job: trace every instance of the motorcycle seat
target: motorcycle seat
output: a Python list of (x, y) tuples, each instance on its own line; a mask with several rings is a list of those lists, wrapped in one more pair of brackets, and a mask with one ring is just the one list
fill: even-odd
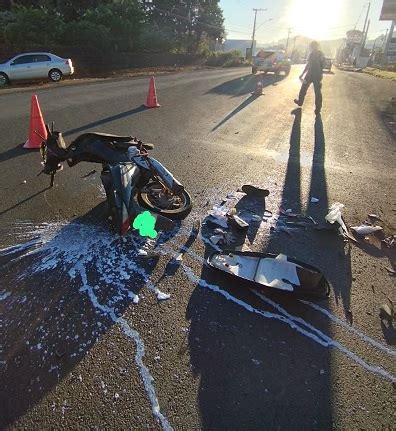
[(79, 136), (73, 143), (78, 146), (80, 143), (90, 141), (97, 139), (103, 142), (112, 143), (117, 149), (124, 150), (131, 146), (139, 146), (143, 144), (143, 148), (147, 150), (152, 150), (154, 147), (154, 145), (149, 143), (143, 143), (136, 138), (131, 136), (125, 136), (110, 134), (99, 132), (89, 132)]

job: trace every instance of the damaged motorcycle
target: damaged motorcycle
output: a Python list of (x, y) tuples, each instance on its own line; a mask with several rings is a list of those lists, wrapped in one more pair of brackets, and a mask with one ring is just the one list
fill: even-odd
[(133, 136), (122, 136), (93, 132), (85, 133), (79, 136), (67, 147), (61, 132), (55, 131), (52, 123), (51, 130), (47, 124), (47, 139), (43, 139), (40, 151), (42, 157), (43, 173), (51, 175), (50, 187), (53, 186), (55, 173), (63, 168), (62, 162), (66, 161), (69, 167), (74, 166), (82, 161), (102, 164), (101, 178), (106, 194), (109, 215), (116, 233), (123, 235), (128, 231), (136, 216), (147, 210), (154, 216), (157, 228), (161, 230), (171, 230), (174, 226), (173, 220), (185, 218), (192, 208), (191, 197), (184, 187), (159, 161), (149, 156), (148, 152), (154, 148), (153, 144), (144, 143)]

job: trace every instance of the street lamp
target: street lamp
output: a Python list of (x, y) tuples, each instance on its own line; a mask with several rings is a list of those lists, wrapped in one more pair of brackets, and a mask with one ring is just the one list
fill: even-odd
[(273, 18), (271, 18), (259, 24), (256, 29), (257, 30), (264, 24), (268, 22), (273, 21)]

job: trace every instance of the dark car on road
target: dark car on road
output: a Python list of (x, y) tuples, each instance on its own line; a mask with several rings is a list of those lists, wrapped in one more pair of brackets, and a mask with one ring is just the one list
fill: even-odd
[(325, 60), (325, 65), (323, 69), (328, 71), (330, 72), (332, 68), (332, 59), (326, 57)]
[(265, 74), (268, 72), (272, 72), (278, 75), (282, 72), (286, 75), (290, 74), (291, 66), (291, 60), (288, 58), (283, 50), (260, 50), (255, 57), (253, 57), (252, 69), (252, 73), (262, 72)]

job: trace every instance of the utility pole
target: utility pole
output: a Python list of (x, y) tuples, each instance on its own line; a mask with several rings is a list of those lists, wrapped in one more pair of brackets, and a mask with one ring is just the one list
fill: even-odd
[(361, 48), (364, 48), (365, 41), (366, 27), (368, 19), (369, 12), (371, 4), (369, 1), (368, 6), (366, 16), (363, 29), (363, 34), (361, 44)]
[(255, 37), (256, 26), (257, 12), (262, 11), (267, 11), (267, 9), (261, 9), (253, 8), (254, 13), (255, 11), (254, 21), (252, 37), (251, 50), (251, 57), (253, 57), (253, 52)]
[(285, 49), (285, 53), (287, 56), (287, 51), (288, 47), (290, 34), (291, 32), (291, 28), (288, 28), (288, 33), (286, 45)]
[(298, 35), (294, 36), (293, 41), (292, 55), (291, 53), (292, 56), (295, 48), (295, 46), (296, 40), (298, 36), (296, 36)]
[(370, 20), (368, 20), (366, 31), (363, 36), (363, 40), (362, 49), (366, 48), (365, 47), (366, 42), (368, 33), (368, 30), (370, 26)]

